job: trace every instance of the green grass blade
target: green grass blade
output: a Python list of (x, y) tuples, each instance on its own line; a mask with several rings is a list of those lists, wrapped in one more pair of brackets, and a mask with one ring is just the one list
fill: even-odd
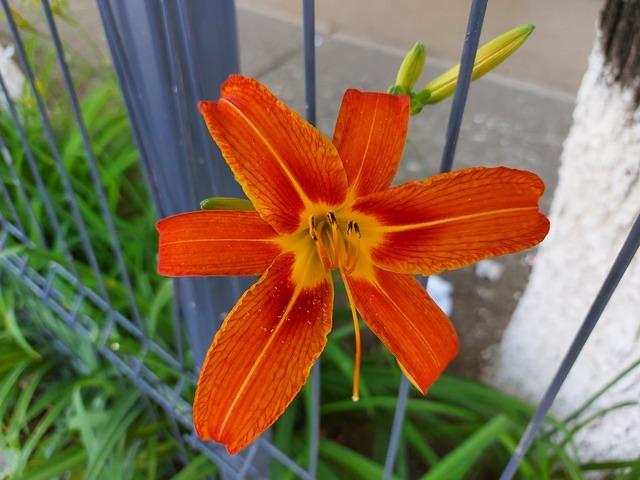
[[(11, 304), (15, 304), (15, 299), (10, 297), (8, 298), (9, 302), (5, 301), (4, 295), (0, 295), (0, 316), (4, 317), (5, 328), (12, 336), (17, 345), (32, 359), (37, 359), (41, 357), (36, 350), (28, 343), (17, 323), (14, 309)], [(0, 251), (0, 256), (3, 254)]]
[[(79, 470), (84, 467), (86, 459), (86, 451), (81, 448), (77, 447), (71, 447), (58, 453), (45, 461), (29, 469), (29, 471), (20, 477), (19, 480), (48, 480), (60, 478), (65, 473)], [(75, 478), (83, 478), (79, 476)]]
[(181, 470), (172, 477), (172, 480), (197, 480), (212, 477), (216, 471), (215, 467), (209, 458), (202, 454), (196, 457), (192, 460)]
[(123, 437), (130, 426), (142, 410), (142, 406), (139, 401), (140, 399), (138, 392), (134, 391), (120, 401), (114, 410), (110, 415), (110, 420), (98, 437), (97, 452), (89, 466), (86, 476), (86, 480), (99, 479), (104, 467), (119, 439)]
[[(358, 453), (330, 440), (325, 439), (321, 439), (319, 447), (320, 456), (326, 460), (338, 465), (342, 468), (344, 472), (350, 472), (354, 478), (359, 478), (364, 480), (377, 479), (382, 478), (383, 472), (383, 468), (378, 464)], [(392, 479), (398, 479), (394, 475)]]
[(15, 366), (8, 375), (5, 376), (0, 384), (0, 421), (4, 422), (5, 411), (9, 406), (8, 398), (13, 389), (17, 384), (25, 370), (29, 365), (29, 361), (24, 360)]
[(611, 380), (589, 398), (585, 403), (569, 416), (564, 419), (564, 422), (567, 423), (575, 419), (581, 415), (595, 402), (612, 387), (623, 378), (640, 365), (640, 358), (629, 365), (629, 366), (624, 369)]
[[(273, 430), (273, 442), (277, 448), (284, 452), (291, 452), (293, 444), (294, 427), (298, 412), (299, 401), (297, 397), (277, 422)], [(271, 478), (282, 478), (287, 469), (279, 462), (272, 462), (271, 467)]]
[(26, 385), (20, 394), (12, 412), (10, 421), (5, 433), (8, 438), (17, 438), (19, 435), (21, 430), (26, 427), (27, 411), (42, 378), (47, 369), (41, 368), (25, 380)]
[[(407, 402), (407, 412), (419, 415), (424, 413), (442, 415), (469, 422), (477, 422), (480, 418), (472, 412), (456, 406), (447, 405), (447, 404), (426, 399), (409, 399)], [(324, 404), (321, 409), (323, 414), (342, 413), (352, 411), (367, 410), (373, 408), (381, 408), (389, 410), (394, 410), (396, 405), (397, 397), (390, 397), (372, 396), (363, 398), (356, 402), (349, 400), (339, 401)]]
[[(339, 346), (336, 343), (328, 342), (323, 353), (323, 357), (331, 362), (344, 374), (345, 378), (348, 382), (352, 382), (354, 367), (354, 363), (352, 358), (341, 350)], [(366, 397), (370, 395), (370, 391), (367, 385), (366, 379), (361, 375), (359, 388), (360, 386), (361, 397)]]
[(34, 451), (38, 446), (43, 436), (47, 433), (49, 429), (61, 415), (69, 402), (69, 398), (61, 398), (56, 404), (52, 405), (47, 412), (38, 423), (34, 430), (32, 431), (27, 440), (22, 447), (18, 464), (17, 471), (20, 472), (27, 464), (29, 459)]
[(410, 421), (406, 420), (403, 428), (404, 436), (411, 446), (420, 456), (424, 463), (430, 467), (434, 467), (440, 460), (440, 459), (435, 451), (429, 444), (422, 434), (420, 434), (418, 430)]
[(484, 426), (463, 442), (455, 449), (444, 457), (439, 463), (420, 479), (422, 480), (451, 480), (462, 479), (471, 469), (475, 463), (481, 456), (485, 449), (499, 441), (500, 435), (506, 431), (510, 427), (510, 423), (507, 417), (503, 415), (497, 415)]

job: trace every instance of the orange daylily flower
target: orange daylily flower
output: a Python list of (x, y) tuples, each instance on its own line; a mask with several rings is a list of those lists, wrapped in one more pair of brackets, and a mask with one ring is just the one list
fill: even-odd
[[(530, 248), (544, 239), (550, 225), (537, 206), (545, 185), (534, 173), (506, 168), (471, 168), (389, 188), (404, 148), (409, 116), (409, 97), (347, 90), (338, 117), (333, 142), (274, 97), (268, 89), (253, 79), (231, 76), (221, 88), (221, 100), (201, 102), (199, 106), (211, 134), (256, 211), (217, 210), (186, 213), (159, 220), (159, 274), (171, 276), (224, 275), (262, 275), (238, 301), (215, 336), (202, 367), (194, 401), (194, 424), (199, 437), (223, 443), (231, 454), (238, 452), (276, 421), (306, 382), (311, 368), (325, 346), (332, 324), (333, 296), (332, 269), (342, 276), (357, 329), (356, 308), (372, 331), (394, 355), (403, 371), (423, 395), (457, 353), (458, 341), (453, 326), (413, 275), (430, 275), (487, 258)], [(358, 396), (356, 370), (353, 396)], [(355, 367), (359, 368), (359, 340)]]

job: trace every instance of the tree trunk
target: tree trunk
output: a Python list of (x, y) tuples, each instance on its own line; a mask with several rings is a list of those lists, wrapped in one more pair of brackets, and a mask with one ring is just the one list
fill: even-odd
[[(578, 95), (573, 124), (562, 153), (558, 184), (551, 207), (551, 232), (539, 251), (527, 288), (502, 339), (492, 371), (487, 374), (491, 382), (532, 402), (538, 401), (549, 383), (586, 313), (640, 209), (640, 117), (638, 111), (640, 97), (640, 0), (608, 0), (601, 17), (594, 47)], [(561, 416), (573, 412), (624, 368), (640, 357), (640, 258), (635, 258), (574, 367), (555, 404), (555, 413)], [(589, 424), (576, 438), (580, 455), (583, 459), (637, 458), (640, 441), (640, 407), (617, 409)], [(637, 402), (640, 398), (640, 367), (613, 387), (590, 409), (590, 413), (627, 401)]]

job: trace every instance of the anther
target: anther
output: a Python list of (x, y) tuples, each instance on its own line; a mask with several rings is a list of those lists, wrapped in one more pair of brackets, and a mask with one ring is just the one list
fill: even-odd
[(337, 221), (335, 215), (331, 210), (327, 215), (328, 221), (330, 225), (337, 223)]
[(346, 250), (346, 260), (344, 264), (344, 269), (347, 274), (351, 274), (355, 268), (359, 259), (361, 234), (359, 226), (355, 221), (349, 221), (347, 227)]

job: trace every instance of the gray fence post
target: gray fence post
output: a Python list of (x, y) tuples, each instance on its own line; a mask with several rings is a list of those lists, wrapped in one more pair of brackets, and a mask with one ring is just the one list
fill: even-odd
[[(198, 209), (200, 200), (213, 196), (242, 196), (241, 191), (208, 134), (197, 109), (197, 100), (218, 98), (219, 84), (231, 73), (238, 71), (238, 55), (235, 10), (233, 0), (167, 0), (149, 1), (97, 0), (113, 62), (124, 97), (146, 177), (159, 217)], [(178, 314), (176, 320), (183, 319), (191, 350), (197, 365), (201, 364), (215, 329), (241, 292), (245, 283), (238, 279), (188, 279), (175, 280), (175, 300)], [(183, 330), (179, 322), (176, 330)]]

